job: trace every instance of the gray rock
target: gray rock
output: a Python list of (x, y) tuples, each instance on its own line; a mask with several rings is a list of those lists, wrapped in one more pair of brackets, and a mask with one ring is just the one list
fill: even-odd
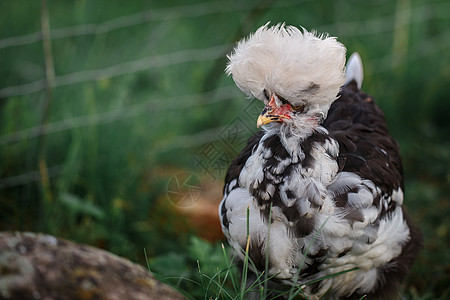
[(130, 300), (165, 299), (184, 299), (184, 297), (166, 285), (158, 281), (145, 269), (141, 266), (102, 250), (84, 245), (74, 243), (48, 235), (33, 233), (0, 233), (0, 299), (12, 299), (23, 300), (30, 299), (57, 300), (90, 299)]

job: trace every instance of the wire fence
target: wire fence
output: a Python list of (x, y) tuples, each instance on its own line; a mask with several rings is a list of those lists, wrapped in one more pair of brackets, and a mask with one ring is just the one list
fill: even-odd
[[(198, 106), (198, 98), (209, 98), (207, 105), (229, 100), (238, 96), (237, 88), (233, 86), (225, 86), (208, 92), (161, 99), (152, 98), (140, 103), (98, 113), (65, 118), (61, 120), (7, 133), (0, 136), (1, 147), (44, 135), (48, 135), (78, 128), (112, 123), (122, 120), (137, 117), (150, 109), (154, 112), (160, 110), (169, 110)], [(91, 24), (83, 24), (67, 27), (49, 29), (49, 36), (52, 41), (62, 39), (92, 35), (103, 35), (117, 30), (154, 22), (167, 22), (216, 14), (251, 11), (256, 4), (242, 1), (231, 6), (223, 5), (223, 1), (209, 1), (193, 5), (185, 5), (168, 8), (152, 9), (111, 19), (103, 22)], [(91, 82), (173, 65), (205, 61), (212, 61), (223, 58), (223, 54), (233, 46), (229, 42), (219, 45), (196, 49), (184, 49), (173, 52), (153, 55), (134, 60), (126, 61), (101, 68), (78, 71), (66, 74), (57, 74), (54, 78), (51, 89), (86, 82)], [(450, 2), (424, 4), (407, 8), (384, 16), (358, 21), (339, 22), (318, 27), (318, 31), (333, 31), (338, 28), (340, 36), (373, 35), (388, 32), (392, 32), (400, 27), (405, 27), (446, 18), (444, 14), (431, 13), (437, 11), (450, 11)], [(446, 30), (408, 47), (410, 55), (400, 63), (404, 64), (447, 50), (450, 46), (450, 30)], [(183, 135), (158, 142), (154, 150), (161, 152), (182, 148), (196, 147), (215, 139), (224, 128), (220, 126), (202, 131), (192, 135)], [(47, 83), (46, 77), (35, 81), (8, 86), (0, 87), (0, 102), (12, 97), (21, 96), (44, 91)], [(0, 50), (15, 47), (25, 47), (43, 40), (42, 31), (0, 39)], [(29, 183), (39, 179), (39, 171), (30, 171), (16, 176), (0, 179), (0, 189)], [(374, 73), (387, 72), (399, 66), (390, 63), (400, 54), (393, 52), (378, 58), (374, 58), (364, 63), (376, 66)], [(269, 2), (261, 4), (258, 9), (278, 9), (295, 7), (312, 0), (305, 0), (297, 2), (285, 1)], [(62, 170), (61, 164), (47, 168), (50, 177), (58, 176)], [(157, 105), (164, 102), (164, 106)]]
[[(98, 35), (107, 33), (116, 30), (151, 22), (160, 21), (166, 21), (198, 17), (212, 14), (251, 10), (252, 4), (245, 2), (240, 2), (234, 7), (228, 6), (224, 6), (222, 1), (214, 1), (216, 0), (194, 5), (189, 5), (145, 11), (134, 14), (123, 16), (100, 23), (92, 24), (84, 24), (50, 30), (50, 35), (52, 40), (90, 35)], [(425, 12), (432, 10), (440, 10), (447, 11), (450, 7), (450, 3), (445, 2), (423, 5), (412, 8), (408, 8), (390, 15), (369, 19), (363, 22), (359, 21), (341, 22), (318, 27), (318, 31), (326, 31), (332, 28), (339, 28), (343, 31), (339, 33), (344, 36), (350, 36), (374, 34), (391, 31), (394, 20), (398, 15), (402, 16), (409, 15), (414, 11)], [(35, 32), (33, 33), (0, 39), (0, 49), (18, 46), (22, 46), (38, 42), (42, 40), (42, 32)], [(417, 14), (414, 19), (404, 18), (395, 26), (408, 26), (412, 24), (421, 23), (437, 18), (445, 18), (445, 15), (439, 16), (429, 13)], [(304, 2), (312, 0), (304, 0), (295, 2), (290, 1), (288, 2), (280, 1), (270, 6), (272, 8), (286, 8), (292, 6), (297, 6)], [(269, 5), (263, 8), (269, 8)]]
[[(157, 102), (153, 99), (132, 105), (125, 106), (121, 108), (97, 114), (92, 114), (64, 119), (59, 121), (41, 125), (10, 133), (0, 136), (0, 145), (5, 145), (37, 137), (43, 133), (47, 134), (51, 134), (74, 129), (83, 127), (94, 126), (111, 123), (130, 118), (149, 112), (150, 108), (152, 113), (157, 113), (158, 111), (172, 109), (185, 109), (191, 107), (199, 107), (198, 98), (205, 98), (210, 99), (203, 105), (209, 105), (233, 99), (237, 94), (235, 86), (226, 86), (208, 92), (200, 93), (178, 97), (167, 98)], [(164, 103), (164, 107), (158, 105), (154, 103)]]
[[(86, 70), (58, 76), (54, 78), (53, 88), (85, 82), (107, 79), (150, 69), (165, 67), (170, 65), (211, 60), (221, 57), (223, 52), (232, 45), (219, 45), (210, 48), (202, 49), (188, 49), (175, 52), (152, 56), (136, 60), (113, 65), (105, 68), (93, 70)], [(15, 96), (28, 94), (41, 91), (45, 88), (46, 81), (44, 77), (43, 79), (22, 85), (12, 86), (0, 89), (0, 99)]]
[[(218, 1), (214, 0), (198, 4), (178, 6), (170, 8), (153, 9), (112, 19), (101, 23), (93, 24), (85, 24), (49, 30), (52, 40), (89, 35), (98, 35), (107, 33), (116, 30), (151, 22), (176, 20), (203, 16), (220, 13), (234, 12), (251, 10), (255, 4), (248, 2), (240, 2), (233, 6), (228, 6), (224, 5), (223, 1)], [(29, 34), (0, 39), (0, 49), (17, 46), (21, 46), (42, 41), (42, 36), (41, 32), (35, 32)], [(286, 8), (292, 6), (297, 6), (301, 3), (313, 0), (304, 0), (295, 2), (289, 1), (280, 1), (274, 4), (270, 5), (271, 8)], [(262, 5), (261, 9), (269, 8), (268, 5)]]
[[(230, 48), (232, 44), (223, 44), (204, 49), (186, 49), (174, 52), (151, 56), (136, 60), (109, 66), (101, 69), (80, 71), (55, 77), (54, 87), (64, 86), (73, 84), (110, 78), (174, 64), (217, 59), (223, 55), (223, 51)], [(151, 10), (114, 19), (98, 24), (88, 24), (50, 30), (51, 40), (86, 35), (97, 35), (139, 24), (146, 22), (161, 20), (167, 20), (194, 17), (210, 14), (252, 9), (250, 5), (241, 5), (237, 7), (225, 9), (220, 1), (211, 1), (202, 4), (178, 7), (167, 9)], [(340, 35), (345, 36), (366, 35), (392, 31), (396, 16), (400, 21), (394, 26), (408, 26), (429, 21), (434, 19), (445, 18), (445, 16), (428, 13), (417, 13), (415, 18), (403, 18), (415, 11), (420, 12), (434, 10), (450, 11), (450, 2), (436, 4), (426, 5), (405, 9), (397, 13), (363, 21), (341, 22), (316, 28), (320, 31), (328, 31), (333, 28), (339, 28)], [(413, 60), (425, 56), (430, 52), (440, 51), (447, 48), (450, 36), (450, 32), (446, 31), (442, 33), (423, 41), (418, 45), (412, 46), (422, 50), (410, 59)], [(33, 82), (0, 88), (0, 99), (42, 91), (45, 87), (45, 78)], [(36, 32), (31, 34), (0, 39), (0, 49), (15, 46), (22, 46), (42, 41), (42, 32)], [(390, 55), (367, 62), (371, 64), (377, 64), (381, 61), (390, 61), (395, 54)], [(290, 6), (285, 3), (279, 3), (273, 6), (278, 8)], [(393, 69), (384, 67), (378, 71), (386, 71)]]

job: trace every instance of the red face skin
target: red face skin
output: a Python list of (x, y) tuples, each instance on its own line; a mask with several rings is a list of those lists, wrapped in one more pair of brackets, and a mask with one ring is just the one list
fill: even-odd
[(270, 101), (265, 107), (263, 111), (259, 117), (257, 123), (257, 127), (259, 127), (268, 123), (276, 121), (277, 122), (282, 122), (284, 118), (285, 119), (291, 119), (291, 113), (293, 109), (291, 105), (289, 104), (284, 104), (279, 107), (276, 106), (275, 97), (274, 99), (273, 95)]
[(282, 117), (280, 118), (284, 118), (291, 119), (290, 114), (292, 110), (292, 106), (289, 104), (283, 104), (282, 106), (278, 107), (276, 106), (275, 99), (273, 96), (270, 101), (266, 107), (270, 107), (271, 110), (269, 112), (270, 115), (276, 115)]

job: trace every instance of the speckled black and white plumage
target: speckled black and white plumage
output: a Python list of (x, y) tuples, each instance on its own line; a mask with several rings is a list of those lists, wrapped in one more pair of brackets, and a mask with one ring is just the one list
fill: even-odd
[[(420, 235), (406, 216), (403, 204), (404, 193), (402, 167), (398, 146), (389, 134), (383, 113), (372, 98), (359, 90), (360, 82), (350, 80), (341, 88), (337, 101), (331, 100), (331, 106), (325, 105), (324, 120), (317, 117), (316, 122), (309, 122), (314, 115), (303, 112), (292, 116), (292, 121), (270, 123), (248, 141), (247, 145), (231, 165), (226, 176), (223, 199), (219, 209), (223, 232), (241, 260), (247, 241), (247, 209), (250, 236), (249, 255), (259, 272), (264, 270), (267, 255), (269, 264), (268, 275), (276, 275), (276, 282), (287, 285), (304, 284), (331, 274), (356, 268), (356, 270), (315, 282), (304, 287), (305, 294), (312, 298), (319, 298), (326, 294), (334, 298), (359, 298), (367, 294), (369, 299), (386, 299), (398, 297), (399, 287), (416, 256), (420, 245)], [(308, 121), (305, 130), (292, 130), (292, 126), (300, 128)], [(306, 105), (314, 106), (312, 101)]]

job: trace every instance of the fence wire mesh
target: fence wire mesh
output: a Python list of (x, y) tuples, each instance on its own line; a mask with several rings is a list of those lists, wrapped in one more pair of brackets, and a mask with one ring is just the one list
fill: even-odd
[[(239, 98), (238, 90), (232, 86), (220, 87), (226, 80), (222, 72), (215, 71), (214, 64), (219, 64), (221, 71), (225, 64), (225, 55), (240, 36), (269, 21), (296, 20), (291, 24), (298, 25), (306, 19), (305, 27), (340, 37), (346, 42), (350, 52), (359, 50), (364, 55), (368, 78), (378, 79), (384, 75), (410, 63), (448, 51), (450, 44), (450, 32), (447, 28), (450, 5), (449, 1), (398, 1), (394, 4), (383, 1), (377, 1), (371, 4), (356, 0), (350, 3), (323, 1), (319, 5), (306, 1), (256, 1), (225, 3), (221, 1), (211, 1), (154, 8), (135, 7), (133, 13), (118, 15), (118, 10), (111, 11), (111, 17), (102, 17), (103, 21), (80, 23), (69, 26), (59, 26), (64, 23), (58, 15), (58, 10), (76, 9), (69, 4), (50, 6), (49, 11), (50, 24), (49, 33), (54, 52), (51, 58), (55, 65), (55, 78), (49, 83), (45, 75), (42, 55), (40, 60), (37, 49), (43, 41), (43, 30), (30, 33), (24, 21), (23, 33), (12, 36), (4, 29), (0, 38), (0, 50), (5, 64), (3, 78), (0, 88), (0, 106), (4, 118), (22, 118), (18, 116), (6, 115), (14, 102), (23, 102), (20, 109), (31, 109), (36, 115), (28, 120), (17, 122), (2, 126), (0, 141), (3, 151), (12, 144), (22, 143), (34, 138), (83, 128), (109, 124), (144, 115), (162, 115), (164, 110), (215, 110), (218, 102)], [(48, 83), (53, 92), (54, 106), (63, 108), (65, 100), (69, 107), (78, 105), (70, 97), (71, 89), (59, 91), (62, 87), (72, 86), (76, 89), (86, 91), (93, 86), (109, 85), (115, 77), (114, 83), (125, 80), (129, 85), (121, 89), (134, 88), (130, 82), (146, 76), (164, 76), (163, 88), (154, 85), (137, 103), (114, 99), (115, 103), (102, 104), (108, 100), (90, 99), (106, 108), (98, 107), (93, 111), (71, 108), (67, 110), (53, 107), (49, 122), (42, 123), (39, 114), (42, 97)], [(203, 130), (188, 134), (181, 130), (169, 139), (153, 140), (156, 145), (161, 144), (166, 145), (161, 149), (174, 149), (178, 147), (198, 147), (205, 143), (223, 127), (226, 121), (222, 119), (222, 124), (207, 124)], [(13, 174), (3, 171), (0, 188), (35, 181), (36, 176), (33, 169)], [(87, 64), (83, 62), (84, 54), (79, 52), (68, 68), (63, 59), (72, 52), (64, 48), (88, 47), (89, 51)], [(125, 51), (121, 54), (116, 53), (115, 46), (122, 50), (129, 43), (131, 48), (143, 45), (144, 51), (136, 50), (141, 54), (147, 51), (152, 53), (138, 58)], [(221, 45), (208, 38), (200, 28), (212, 28)], [(394, 48), (395, 39), (406, 34), (407, 46)], [(90, 67), (89, 62), (97, 61), (117, 61), (97, 68)], [(205, 76), (215, 77), (212, 89), (201, 85), (210, 81)], [(325, 17), (317, 11), (322, 6), (331, 16)], [(211, 106), (198, 105), (207, 98)], [(105, 43), (91, 50), (89, 44)], [(50, 172), (55, 175), (62, 160)], [(186, 83), (180, 81), (180, 72), (184, 75)], [(199, 77), (199, 82), (192, 84), (194, 76)], [(24, 10), (21, 17), (33, 14)], [(17, 6), (10, 3), (11, 12)], [(111, 56), (110, 60), (101, 60), (105, 56)], [(113, 39), (114, 43), (108, 44), (107, 39)], [(34, 59), (26, 56), (33, 52)], [(74, 18), (68, 23), (78, 23)], [(192, 43), (184, 43), (187, 37)], [(129, 97), (125, 91), (121, 91), (125, 97)], [(353, 9), (355, 13), (343, 11)], [(189, 139), (197, 142), (185, 143)], [(84, 9), (78, 7), (81, 15)], [(165, 42), (169, 39), (176, 43)]]

